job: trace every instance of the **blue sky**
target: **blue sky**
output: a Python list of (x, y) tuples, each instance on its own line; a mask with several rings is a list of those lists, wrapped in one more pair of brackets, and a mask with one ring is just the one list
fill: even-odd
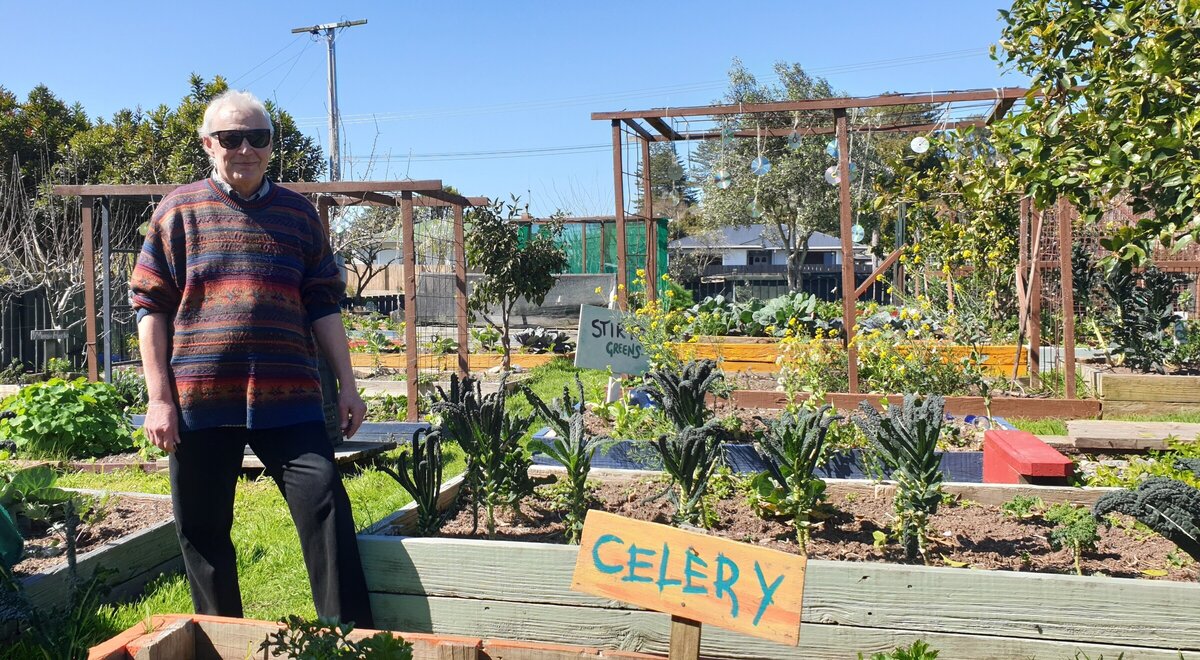
[(344, 123), (343, 178), (440, 179), (468, 195), (522, 196), (537, 216), (565, 206), (575, 213), (612, 213), (612, 175), (609, 125), (589, 119), (592, 111), (709, 104), (722, 96), (730, 63), (736, 56), (761, 79), (770, 77), (775, 61), (797, 62), (852, 95), (1022, 85), (1019, 75), (1003, 73), (986, 53), (999, 36), (998, 0), (860, 0), (853, 2), (522, 2), (223, 2), (0, 2), (8, 28), (0, 46), (0, 84), (22, 97), (39, 82), (69, 102), (79, 101), (91, 116), (108, 116), (122, 107), (173, 105), (186, 93), (188, 74), (221, 75), (263, 98), (276, 98), (323, 147), (327, 141), (325, 42), (290, 33), (291, 28), (340, 20), (369, 19), (369, 24), (344, 30), (337, 38), (339, 103)]

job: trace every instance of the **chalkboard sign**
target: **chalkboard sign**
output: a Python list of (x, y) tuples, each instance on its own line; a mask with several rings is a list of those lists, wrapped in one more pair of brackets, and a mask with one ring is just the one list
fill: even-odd
[(575, 366), (580, 368), (603, 369), (611, 368), (614, 374), (639, 374), (648, 370), (649, 364), (645, 349), (638, 340), (629, 335), (621, 323), (619, 315), (611, 310), (601, 307), (582, 305), (581, 310)]

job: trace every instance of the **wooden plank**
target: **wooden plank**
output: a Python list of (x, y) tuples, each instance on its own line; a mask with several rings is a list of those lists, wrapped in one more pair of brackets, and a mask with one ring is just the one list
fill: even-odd
[(670, 660), (698, 660), (700, 651), (701, 639), (701, 623), (678, 616), (672, 616), (669, 655)]
[[(990, 406), (991, 414), (997, 416), (1042, 419), (1050, 418), (1067, 419), (1096, 418), (1101, 415), (1101, 402), (1096, 400), (1039, 399), (1012, 397), (992, 397)], [(733, 390), (729, 403), (740, 408), (784, 409), (789, 403), (786, 393), (772, 390)], [(903, 397), (899, 395), (888, 396), (867, 394), (827, 393), (823, 399), (841, 410), (857, 409), (859, 401), (866, 400), (878, 408), (885, 397), (892, 403), (902, 402)], [(946, 413), (954, 415), (987, 415), (988, 409), (982, 397), (946, 397)], [(797, 402), (808, 399), (808, 393), (802, 393), (797, 396)]]
[[(940, 92), (892, 93), (866, 97), (837, 97), (773, 102), (657, 108), (645, 110), (606, 112), (592, 112), (591, 119), (599, 120), (643, 119), (649, 117), (672, 117), (738, 115), (750, 113), (789, 112), (812, 110), (843, 110), (857, 108), (978, 101), (994, 101), (1006, 98), (1024, 98), (1031, 90), (1016, 87)], [(1041, 95), (1034, 90), (1033, 95)]]
[(1111, 418), (1131, 416), (1166, 415), (1190, 412), (1200, 412), (1200, 402), (1194, 403), (1166, 402), (1131, 401), (1116, 401), (1105, 399), (1103, 403), (1104, 418)]
[[(1037, 637), (1015, 637), (990, 630), (987, 621), (977, 621), (973, 634), (931, 632), (904, 626), (894, 629), (875, 626), (844, 625), (816, 620), (805, 624), (799, 647), (790, 647), (714, 628), (705, 629), (704, 651), (707, 657), (744, 660), (844, 660), (858, 653), (890, 652), (896, 647), (922, 639), (941, 652), (939, 657), (961, 660), (994, 660), (998, 658), (1072, 658), (1078, 650), (1092, 657), (1116, 658), (1123, 653), (1124, 657), (1154, 660), (1200, 660), (1200, 654), (1190, 649), (1180, 650), (1115, 643), (1117, 628), (1115, 624), (1101, 643), (1066, 642)], [(413, 629), (423, 625), (437, 633), (458, 634), (466, 630), (479, 630), (482, 636), (500, 636), (665, 654), (669, 641), (669, 617), (656, 612), (619, 610), (586, 610), (547, 603), (514, 603), (494, 600), (373, 594), (372, 607), (379, 626)], [(1172, 614), (1164, 607), (1157, 612), (1176, 626), (1190, 627), (1194, 621)], [(928, 604), (910, 591), (907, 609), (918, 614)], [(1121, 609), (1111, 602), (1091, 615), (1103, 619), (1109, 609)], [(870, 608), (870, 595), (866, 601), (844, 603), (849, 607)], [(969, 588), (962, 596), (988, 597)], [(1029, 623), (1030, 630), (1034, 635), (1036, 623)], [(945, 616), (957, 618), (953, 611)]]
[[(388, 530), (404, 530), (409, 529), (414, 525), (418, 515), (418, 510), (416, 502), (410, 502), (396, 512), (367, 528), (359, 535), (375, 535)], [(464, 475), (459, 474), (441, 485), (439, 493), (438, 504), (439, 511), (448, 508), (458, 495), (464, 481)]]
[(1068, 436), (1076, 448), (1084, 449), (1164, 450), (1168, 448), (1167, 439), (1174, 438), (1180, 441), (1195, 442), (1200, 433), (1200, 424), (1171, 422), (1137, 422), (1110, 420), (1073, 420), (1067, 422)]
[[(396, 441), (371, 441), (347, 440), (334, 447), (334, 457), (335, 463), (340, 465), (353, 463), (365, 460), (391, 450), (397, 446)], [(247, 454), (243, 459), (242, 470), (262, 470), (266, 468), (261, 460), (254, 454)]]
[(1100, 378), (1103, 383), (1104, 399), (1109, 400), (1200, 403), (1200, 376), (1149, 375), (1101, 373)]
[[(985, 630), (989, 635), (1098, 645), (1112, 643), (1134, 646), (1200, 651), (1200, 627), (1185, 623), (1200, 620), (1200, 585), (1193, 583), (958, 569), (877, 563), (809, 560), (806, 577), (801, 648), (805, 648), (813, 623), (937, 634), (973, 635)], [(628, 627), (629, 608), (569, 590), (578, 547), (444, 539), (403, 539), (360, 536), (359, 543), (377, 622), (383, 626), (477, 635), (594, 644), (586, 638), (560, 639), (515, 626), (539, 618), (522, 609), (540, 604), (602, 610), (604, 623), (619, 627), (603, 646), (647, 650), (617, 644), (622, 626)], [(506, 621), (500, 629), (488, 627), (440, 628), (447, 623), (438, 613), (407, 600), (414, 612), (387, 614), (391, 596), (427, 596), (431, 599), (507, 602), (515, 607), (509, 613), (522, 621)], [(733, 648), (761, 643), (747, 636), (709, 627), (705, 638), (732, 634)], [(581, 629), (580, 614), (568, 622), (571, 635)], [(527, 566), (538, 566), (538, 581), (527, 580)], [(656, 633), (666, 640), (666, 615), (654, 614), (663, 621)], [(706, 641), (707, 652), (721, 656), (725, 650)], [(484, 617), (498, 616), (494, 605)], [(477, 623), (467, 618), (462, 625), (473, 626)]]
[(130, 644), (127, 650), (135, 660), (194, 660), (196, 655), (195, 626), (193, 620), (182, 618), (169, 624), (163, 629), (140, 640), (135, 644)]
[[(406, 368), (407, 363), (406, 353), (386, 353), (382, 354), (364, 353), (351, 353), (351, 366), (361, 368), (386, 367), (396, 369)], [(574, 360), (574, 353), (558, 354), (525, 354), (513, 353), (511, 365), (531, 368), (548, 363), (559, 357), (570, 360)], [(457, 370), (457, 354), (437, 355), (421, 353), (417, 356), (421, 364), (433, 363), (433, 368), (445, 371)], [(502, 356), (498, 354), (469, 354), (469, 370), (474, 371), (483, 371), (501, 364)]]
[[(787, 644), (796, 644), (799, 634), (805, 567), (803, 556), (665, 525), (632, 519), (593, 509), (587, 514), (572, 580), (571, 589), (672, 614), (687, 621), (712, 625)], [(690, 644), (693, 636), (685, 633), (681, 644)], [(676, 655), (673, 648), (672, 657), (684, 660), (690, 656)]]
[[(943, 491), (960, 499), (989, 505), (998, 506), (1010, 501), (1017, 496), (1032, 496), (1039, 497), (1048, 504), (1067, 502), (1082, 506), (1092, 506), (1103, 494), (1122, 489), (1105, 487), (1076, 487), (1017, 484), (970, 483), (952, 482), (943, 484)], [(831, 498), (844, 497), (852, 493), (857, 497), (863, 496), (892, 499), (896, 488), (895, 481), (877, 482), (865, 479), (826, 479), (827, 492)]]

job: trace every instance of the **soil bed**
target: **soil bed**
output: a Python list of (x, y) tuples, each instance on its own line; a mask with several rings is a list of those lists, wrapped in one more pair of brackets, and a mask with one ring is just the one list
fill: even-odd
[[(1070, 550), (1053, 551), (1047, 539), (1053, 526), (1040, 516), (1018, 519), (1004, 515), (998, 507), (966, 501), (941, 506), (932, 520), (931, 565), (977, 569), (989, 569), (1074, 575), (1074, 559)], [(1101, 540), (1094, 551), (1085, 552), (1081, 569), (1088, 575), (1195, 582), (1200, 575), (1196, 565), (1171, 542), (1151, 532), (1135, 528), (1132, 519), (1118, 516), (1122, 524), (1100, 529)], [(873, 542), (873, 532), (886, 529), (892, 517), (891, 499), (871, 496), (837, 497), (830, 502), (829, 516), (807, 545), (809, 559), (906, 563), (901, 549), (894, 545), (878, 549)], [(592, 508), (646, 521), (669, 524), (674, 508), (663, 494), (667, 485), (662, 479), (641, 476), (599, 483)], [(726, 538), (795, 553), (799, 551), (792, 528), (786, 522), (761, 519), (745, 504), (745, 495), (733, 488), (731, 494), (716, 503), (717, 523), (707, 532)], [(544, 543), (564, 543), (562, 514), (543, 498), (526, 502), (521, 520), (506, 509), (498, 513), (497, 539)], [(470, 508), (460, 507), (449, 512), (440, 536), (455, 538), (486, 538), (483, 520), (473, 534)], [(384, 533), (404, 533), (396, 528)]]
[[(163, 521), (172, 516), (172, 506), (170, 500), (115, 496), (95, 500), (94, 509), (102, 509), (105, 513), (100, 520), (81, 525), (77, 542), (77, 555), (81, 556), (108, 543)], [(39, 527), (31, 531), (25, 541), (25, 557), (13, 567), (14, 577), (21, 578), (43, 572), (66, 562), (65, 545), (62, 533)]]

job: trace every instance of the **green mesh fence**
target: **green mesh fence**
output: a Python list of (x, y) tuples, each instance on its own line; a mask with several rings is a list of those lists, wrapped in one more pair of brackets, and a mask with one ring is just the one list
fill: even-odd
[[(615, 221), (598, 221), (582, 223), (565, 223), (558, 242), (565, 251), (568, 259), (568, 267), (564, 272), (574, 274), (616, 273), (618, 265), (617, 234)], [(640, 286), (634, 286), (637, 270), (645, 268), (647, 253), (647, 234), (644, 221), (640, 219), (630, 219), (626, 221), (627, 285), (630, 291), (640, 290)], [(666, 289), (660, 275), (667, 272), (668, 260), (668, 239), (667, 219), (655, 219), (658, 269), (657, 287), (660, 294)], [(522, 228), (525, 235), (538, 231), (540, 225), (534, 224), (531, 230), (528, 226)]]

